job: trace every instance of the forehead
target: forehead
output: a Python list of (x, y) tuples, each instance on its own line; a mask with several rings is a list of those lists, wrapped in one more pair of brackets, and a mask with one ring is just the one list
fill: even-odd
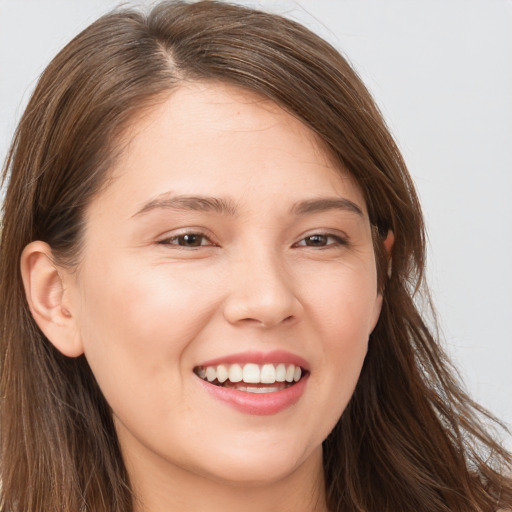
[[(275, 149), (280, 143), (284, 150), (287, 143), (300, 140), (305, 149), (314, 150), (316, 159), (328, 165), (333, 165), (330, 151), (318, 135), (298, 119), (271, 100), (247, 89), (219, 82), (200, 81), (184, 83), (162, 97), (155, 105), (145, 110), (125, 129), (122, 139), (128, 143), (124, 153), (139, 149), (148, 142), (148, 138), (158, 135), (159, 139), (152, 138), (154, 145), (162, 141), (162, 137), (167, 137), (166, 144), (173, 142), (185, 150), (198, 142), (202, 136), (207, 148), (223, 142), (226, 137), (233, 141), (232, 149), (236, 151), (236, 143), (248, 138), (255, 147), (261, 140), (268, 146), (267, 132), (280, 128), (289, 136), (285, 139), (281, 137), (276, 141)], [(227, 156), (234, 156), (231, 151)], [(172, 134), (172, 141), (168, 136)]]
[(193, 82), (179, 86), (157, 105), (147, 110), (129, 126), (124, 135), (124, 148), (112, 171), (112, 180), (106, 195), (121, 194), (132, 203), (165, 192), (230, 196), (237, 200), (264, 192), (273, 195), (282, 202), (285, 197), (293, 201), (295, 196), (312, 195), (325, 195), (330, 191), (343, 196), (354, 195), (364, 210), (364, 203), (359, 188), (343, 167), (335, 162), (319, 137), (302, 122), (268, 99), (246, 90), (225, 84), (202, 82)]

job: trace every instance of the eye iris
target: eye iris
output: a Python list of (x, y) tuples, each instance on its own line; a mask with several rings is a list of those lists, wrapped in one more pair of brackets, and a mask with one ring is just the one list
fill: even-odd
[(307, 247), (308, 246), (325, 246), (327, 241), (327, 237), (325, 235), (321, 235), (317, 234), (318, 235), (313, 235), (309, 236), (305, 239)]
[(201, 245), (202, 239), (202, 235), (196, 234), (187, 234), (180, 236), (178, 240), (179, 245), (191, 247), (196, 247)]

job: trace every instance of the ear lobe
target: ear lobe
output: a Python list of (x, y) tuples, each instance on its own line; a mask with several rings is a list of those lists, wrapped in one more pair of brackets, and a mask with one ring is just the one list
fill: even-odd
[(35, 241), (26, 246), (22, 254), (20, 263), (23, 282), (28, 304), (33, 317), (40, 329), (52, 344), (63, 354), (70, 357), (77, 357), (83, 353), (83, 348), (69, 299), (69, 294), (61, 272), (53, 261), (51, 247), (42, 241)]

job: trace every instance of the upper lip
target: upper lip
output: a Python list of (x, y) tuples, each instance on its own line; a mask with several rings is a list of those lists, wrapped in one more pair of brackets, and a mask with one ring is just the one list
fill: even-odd
[(217, 366), (223, 364), (240, 364), (253, 363), (261, 365), (266, 364), (277, 364), (281, 363), (288, 364), (293, 364), (300, 367), (304, 370), (309, 370), (309, 363), (303, 358), (293, 353), (281, 350), (275, 350), (270, 352), (250, 351), (240, 353), (236, 353), (220, 357), (199, 363), (196, 367), (202, 367)]

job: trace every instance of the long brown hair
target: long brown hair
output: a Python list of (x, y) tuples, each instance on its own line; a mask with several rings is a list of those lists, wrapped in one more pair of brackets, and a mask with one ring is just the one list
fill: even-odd
[[(10, 512), (50, 510), (59, 511), (131, 512), (133, 505), (129, 479), (123, 463), (109, 409), (84, 357), (67, 358), (54, 349), (32, 320), (25, 298), (19, 268), (20, 253), (33, 239), (48, 242), (59, 264), (73, 266), (79, 261), (85, 209), (108, 179), (108, 172), (122, 148), (122, 132), (134, 118), (185, 80), (209, 80), (234, 84), (273, 100), (316, 132), (329, 152), (350, 171), (362, 189), (374, 229), (380, 289), (384, 297), (383, 313), (373, 334), (359, 383), (345, 412), (324, 444), (324, 465), (330, 511), (489, 511), (512, 506), (511, 457), (482, 425), (491, 417), (467, 397), (457, 383), (449, 363), (419, 311), (417, 296), (423, 285), (425, 238), (422, 216), (414, 188), (402, 158), (374, 102), (354, 71), (335, 49), (302, 26), (278, 16), (211, 1), (193, 3), (171, 2), (158, 5), (147, 15), (131, 10), (113, 12), (99, 19), (68, 44), (45, 70), (17, 129), (3, 174), (8, 187), (3, 208), (0, 278), (1, 511)], [(381, 237), (391, 229), (396, 236), (389, 273)]]

